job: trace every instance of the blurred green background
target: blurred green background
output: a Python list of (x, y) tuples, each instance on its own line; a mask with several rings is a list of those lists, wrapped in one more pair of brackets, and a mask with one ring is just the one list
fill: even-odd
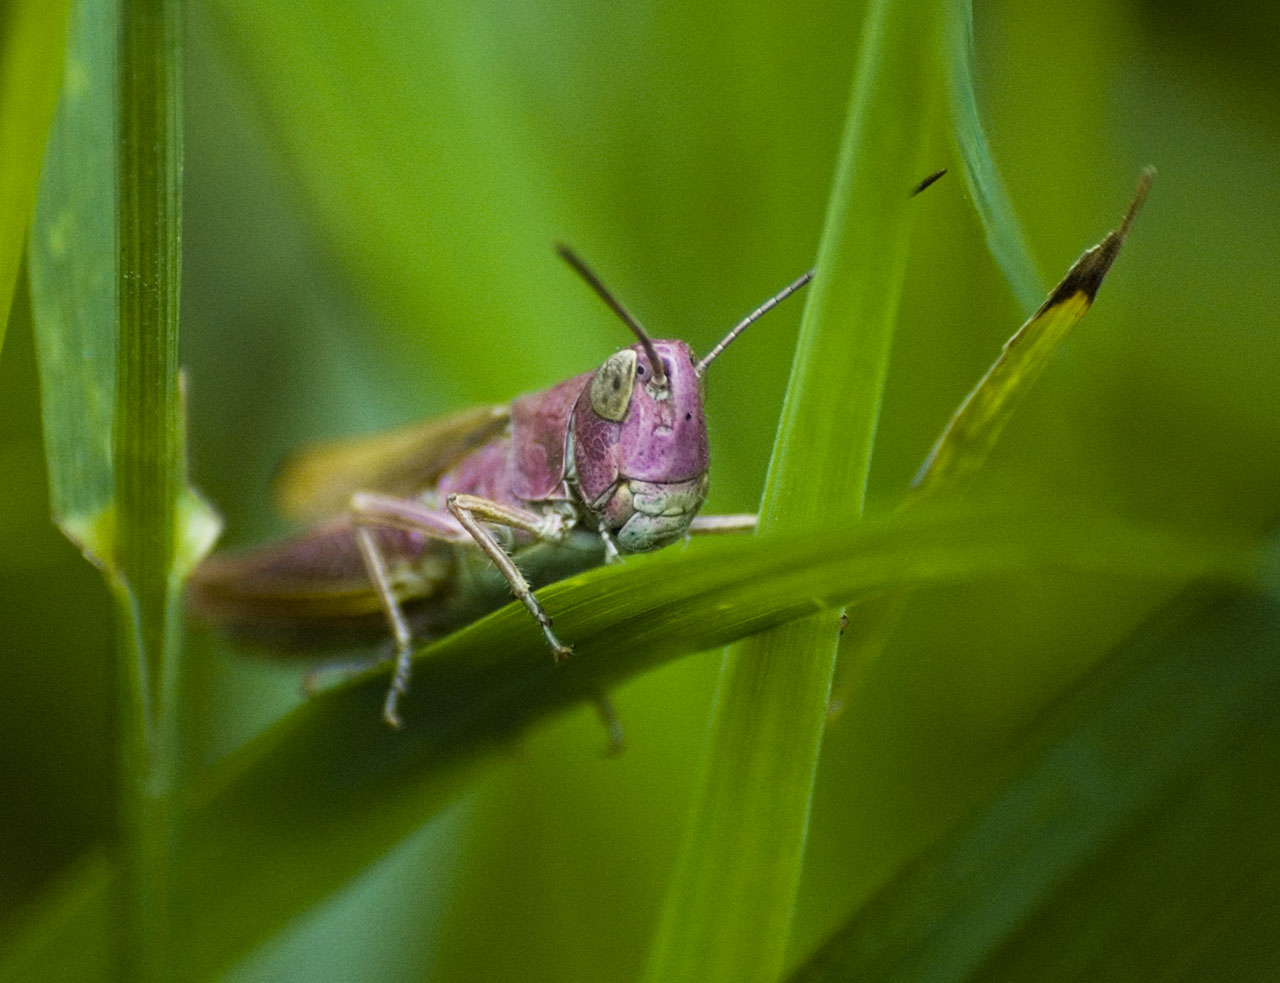
[[(187, 9), (182, 363), (188, 370), (192, 480), (226, 516), (225, 544), (250, 543), (285, 529), (271, 514), (267, 483), (282, 455), (307, 440), (368, 430), (545, 386), (593, 366), (627, 339), (623, 330), (551, 253), (552, 240), (572, 242), (655, 335), (681, 337), (703, 351), (736, 319), (813, 263), (846, 109), (860, 14), (848, 4), (679, 4), (320, 2), (266, 5), (213, 0)], [(993, 0), (974, 9), (979, 98), (992, 146), (1047, 288), (1118, 219), (1143, 164), (1160, 170), (1150, 201), (1096, 306), (1008, 429), (983, 484), (1107, 500), (1123, 513), (1205, 529), (1262, 534), (1280, 517), (1280, 84), (1280, 11), (1264, 2), (1213, 7), (1095, 0), (1060, 6)], [(590, 707), (526, 735), (485, 779), (365, 875), (235, 967), (228, 979), (627, 980), (637, 975), (654, 928), (703, 739), (718, 662), (708, 654), (678, 661), (614, 694), (630, 740), (621, 759), (601, 760), (602, 731)], [(825, 747), (792, 946), (797, 960), (968, 806), (1044, 708), (1167, 597), (1157, 589), (1048, 579), (923, 593)], [(111, 615), (102, 580), (48, 522), (28, 302), (19, 288), (0, 371), (0, 925), (40, 897), (108, 828), (106, 712)], [(944, 131), (935, 164), (955, 172), (923, 197), (872, 475), (872, 509), (893, 506), (953, 409), (1025, 316), (991, 260)], [(799, 305), (769, 316), (720, 361), (708, 384), (714, 481), (708, 511), (752, 510), (758, 502), (799, 319)], [(214, 761), (298, 701), (299, 671), (246, 658), (201, 635), (189, 645), (195, 757)]]

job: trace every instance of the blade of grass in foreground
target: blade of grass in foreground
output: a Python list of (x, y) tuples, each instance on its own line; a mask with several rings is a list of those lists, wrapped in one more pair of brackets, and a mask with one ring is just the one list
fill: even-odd
[[(426, 649), (415, 663), (414, 688), (404, 705), (405, 730), (393, 734), (380, 722), (387, 677), (383, 671), (313, 698), (200, 781), (182, 810), (184, 876), (177, 886), (182, 952), (192, 977), (210, 977), (355, 877), (459, 794), (495, 756), (508, 756), (512, 739), (534, 722), (681, 655), (711, 648), (847, 600), (915, 587), (1057, 571), (1089, 579), (1125, 577), (1175, 585), (1200, 576), (1252, 584), (1257, 578), (1258, 551), (1248, 544), (1196, 538), (1178, 531), (1147, 529), (1098, 513), (1015, 515), (969, 508), (957, 515), (924, 501), (909, 513), (853, 524), (838, 520), (777, 536), (695, 541), (690, 547), (595, 571), (548, 587), (538, 594), (576, 646), (575, 660), (555, 666), (523, 609), (515, 604)], [(40, 969), (99, 921), (108, 881), (92, 896), (81, 890), (14, 941), (0, 965), (0, 975), (26, 981), (54, 978)]]
[(67, 16), (66, 0), (13, 0), (0, 12), (0, 351), (3, 346), (11, 301), (43, 157), (43, 151), (61, 80)]
[(125, 0), (118, 12), (116, 77), (118, 117), (118, 332), (113, 440), (113, 549), (108, 579), (117, 600), (117, 635), (121, 639), (115, 721), (119, 776), (116, 786), (125, 874), (120, 894), (119, 943), (126, 975), (157, 981), (176, 974), (172, 928), (173, 812), (176, 720), (172, 689), (160, 681), (174, 678), (177, 659), (173, 570), (181, 461), (177, 368), (177, 301), (180, 233), (179, 180), (181, 141), (177, 6), (172, 0)]
[[(909, 197), (922, 172), (940, 95), (927, 40), (939, 27), (933, 7), (908, 0), (877, 0), (867, 6), (851, 100), (835, 181), (761, 508), (760, 530), (778, 532), (837, 513), (854, 522), (861, 513), (906, 264), (912, 216), (921, 203)], [(801, 869), (812, 789), (837, 649), (837, 619), (828, 614), (792, 623), (747, 640), (725, 654), (700, 781), (646, 969), (647, 983), (774, 980), (781, 972)]]
[(1159, 612), (1030, 738), (1031, 753), (991, 793), (980, 810), (943, 836), (866, 903), (791, 978), (791, 983), (845, 980), (910, 981), (1134, 980), (1273, 979), (1280, 970), (1280, 839), (1280, 792), (1273, 778), (1280, 767), (1280, 719), (1273, 710), (1280, 699), (1280, 606), (1269, 596), (1206, 597), (1204, 592), (1186, 592)]
[(63, 91), (32, 232), (31, 277), (52, 508), (58, 525), (102, 568), (115, 597), (119, 645), (113, 708), (120, 857), (114, 917), (122, 975), (142, 980), (175, 978), (169, 921), (174, 767), (177, 759), (175, 693), (179, 578), (200, 547), (209, 544), (217, 522), (186, 492), (177, 363), (180, 161), (179, 24), (177, 0), (81, 1), (75, 4)]
[(150, 982), (180, 978), (172, 921), (175, 864), (173, 799), (179, 760), (177, 686), (181, 628), (179, 546), (180, 501), (185, 475), (177, 357), (181, 227), (181, 17), (179, 0), (124, 0), (118, 8), (116, 77), (118, 117), (118, 333), (114, 424), (112, 433), (114, 545), (108, 579), (116, 598), (118, 650), (115, 728), (118, 762), (117, 796), (125, 877), (119, 895), (119, 940), (125, 976)]

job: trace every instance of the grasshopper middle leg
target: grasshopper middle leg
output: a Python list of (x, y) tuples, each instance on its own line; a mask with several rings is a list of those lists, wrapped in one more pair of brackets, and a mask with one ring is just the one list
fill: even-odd
[(412, 635), (405, 617), (393, 590), (385, 561), (369, 527), (363, 524), (357, 524), (354, 529), (355, 539), (371, 581), (385, 613), (394, 638), (396, 657), (392, 681), (384, 706), (383, 716), (386, 722), (395, 729), (400, 729), (402, 723), (397, 711), (398, 698), (407, 688), (410, 671)]
[(384, 706), (384, 721), (397, 730), (403, 725), (398, 712), (398, 701), (407, 688), (411, 672), (412, 634), (394, 589), (389, 569), (373, 532), (375, 527), (389, 527), (420, 531), (433, 538), (451, 542), (465, 542), (468, 538), (464, 530), (458, 529), (447, 517), (415, 501), (371, 493), (356, 493), (351, 502), (355, 538), (367, 573), (386, 617), (395, 645), (394, 671)]

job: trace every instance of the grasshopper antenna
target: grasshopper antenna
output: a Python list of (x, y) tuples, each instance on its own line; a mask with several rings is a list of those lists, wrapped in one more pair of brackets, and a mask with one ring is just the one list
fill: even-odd
[(713, 360), (739, 336), (746, 328), (787, 298), (802, 288), (812, 280), (814, 273), (810, 270), (767, 300), (744, 318), (705, 356), (695, 365), (695, 374), (701, 377)]
[(651, 338), (640, 324), (622, 305), (604, 285), (594, 272), (572, 249), (563, 243), (555, 243), (555, 250), (633, 332), (643, 346), (651, 364), (653, 373), (652, 384), (658, 387), (665, 387), (667, 383), (664, 367), (655, 349)]

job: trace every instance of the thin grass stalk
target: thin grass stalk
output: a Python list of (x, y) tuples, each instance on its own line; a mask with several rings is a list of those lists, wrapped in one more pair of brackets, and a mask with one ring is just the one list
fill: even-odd
[(116, 712), (121, 847), (125, 858), (120, 909), (121, 977), (160, 981), (176, 978), (171, 913), (174, 832), (172, 800), (176, 762), (177, 621), (175, 564), (178, 500), (183, 475), (177, 349), (180, 224), (181, 121), (180, 8), (174, 0), (125, 0), (118, 14), (119, 197), (118, 201), (119, 287), (116, 409), (113, 438), (116, 516), (114, 583), (118, 600), (118, 693)]

